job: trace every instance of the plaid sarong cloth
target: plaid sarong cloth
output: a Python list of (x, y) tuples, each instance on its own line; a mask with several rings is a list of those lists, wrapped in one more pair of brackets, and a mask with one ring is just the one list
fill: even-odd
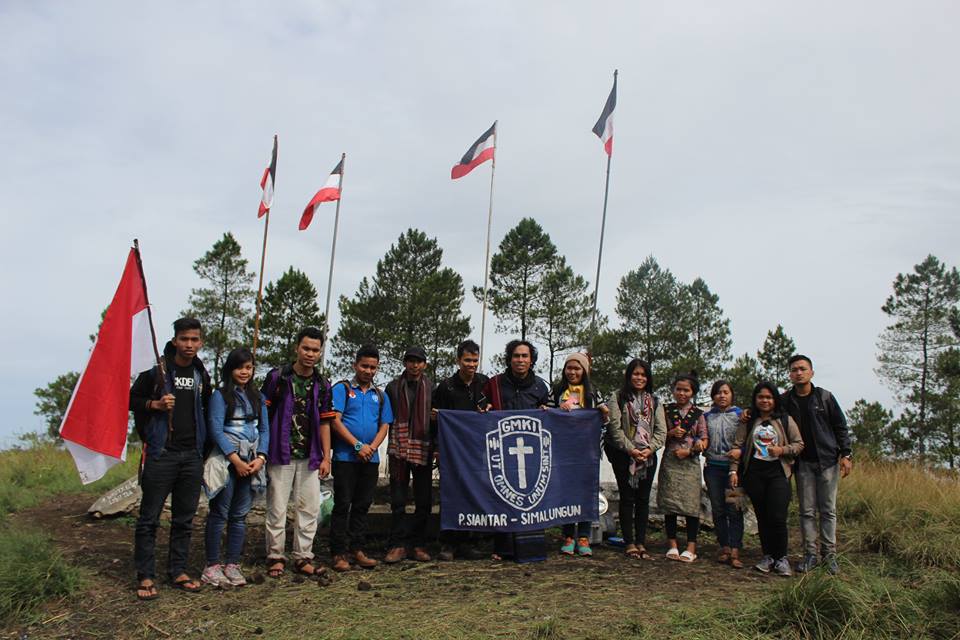
[(407, 381), (406, 372), (400, 376), (398, 387), (398, 403), (394, 422), (391, 426), (388, 453), (391, 459), (391, 474), (394, 466), (398, 467), (397, 471), (402, 474), (405, 470), (405, 463), (416, 465), (428, 465), (432, 463), (428, 399), (432, 384), (424, 375), (420, 376), (417, 383), (413, 406), (409, 405), (406, 389)]

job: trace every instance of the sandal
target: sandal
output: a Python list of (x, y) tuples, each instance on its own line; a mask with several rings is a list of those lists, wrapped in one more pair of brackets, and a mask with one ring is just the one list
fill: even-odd
[(683, 551), (676, 560), (687, 563), (691, 563), (695, 561), (697, 557), (697, 553), (693, 553), (688, 550)]
[(672, 560), (680, 560), (680, 553), (676, 547), (671, 547), (665, 554), (667, 559)]
[(276, 579), (280, 578), (285, 573), (286, 560), (283, 558), (268, 559), (269, 565), (267, 573), (269, 577)]
[(196, 593), (200, 592), (202, 588), (202, 584), (198, 581), (190, 577), (188, 574), (184, 573), (172, 582), (172, 586), (177, 589), (190, 593)]
[(633, 559), (641, 559), (643, 552), (635, 545), (631, 545), (633, 544), (627, 546), (625, 550), (625, 554), (628, 558)]
[(731, 557), (729, 563), (732, 568), (738, 569), (742, 569), (745, 565), (737, 558)]
[(156, 585), (152, 579), (146, 578), (139, 581), (136, 590), (138, 600), (142, 601), (155, 600), (159, 595)]
[(323, 567), (318, 567), (313, 564), (312, 559), (303, 558), (295, 561), (294, 566), (294, 572), (309, 578), (315, 578), (322, 574), (327, 570)]
[(646, 560), (653, 560), (653, 558), (644, 547), (638, 547), (639, 556), (638, 554), (639, 559)]

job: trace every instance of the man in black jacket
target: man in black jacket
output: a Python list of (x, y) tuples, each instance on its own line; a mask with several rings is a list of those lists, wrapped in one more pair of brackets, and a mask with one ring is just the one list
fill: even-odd
[(518, 410), (544, 408), (549, 404), (549, 386), (544, 380), (534, 374), (533, 369), (537, 361), (537, 350), (528, 340), (512, 340), (506, 345), (505, 354), (508, 367), (506, 371), (491, 378), (483, 389), (494, 410)]
[(165, 376), (156, 365), (151, 371), (140, 374), (130, 390), (130, 405), (143, 446), (144, 461), (140, 481), (142, 496), (139, 516), (136, 523), (134, 552), (138, 583), (137, 597), (145, 601), (158, 596), (155, 581), (155, 551), (157, 526), (167, 495), (171, 496), (171, 514), (168, 563), (168, 577), (176, 588), (193, 592), (201, 588), (200, 582), (190, 577), (186, 570), (193, 522), (200, 493), (207, 428), (206, 413), (211, 391), (210, 378), (197, 354), (203, 344), (200, 322), (193, 318), (181, 318), (173, 323), (174, 337), (164, 348)]
[[(439, 382), (433, 393), (432, 418), (436, 422), (438, 410), (485, 411), (489, 408), (489, 402), (482, 389), (488, 380), (486, 376), (477, 372), (480, 360), (480, 347), (472, 340), (465, 340), (458, 345), (457, 350), (458, 372)], [(450, 561), (457, 557), (465, 559), (474, 559), (478, 557), (471, 545), (469, 532), (447, 530), (441, 532), (440, 538), (441, 544), (440, 560)]]
[(799, 572), (808, 572), (819, 564), (817, 541), (819, 532), (820, 554), (830, 573), (836, 574), (839, 570), (836, 558), (836, 501), (839, 478), (847, 476), (852, 468), (852, 456), (849, 432), (844, 415), (835, 397), (827, 390), (814, 386), (811, 381), (814, 374), (811, 358), (798, 354), (788, 359), (789, 374), (793, 387), (783, 395), (784, 408), (799, 426), (805, 446), (797, 462), (796, 478), (804, 556), (798, 567)]

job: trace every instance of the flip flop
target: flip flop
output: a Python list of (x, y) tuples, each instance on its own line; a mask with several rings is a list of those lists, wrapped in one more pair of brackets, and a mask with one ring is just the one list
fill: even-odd
[[(146, 579), (139, 582), (136, 589), (138, 601), (147, 601), (156, 599), (159, 595), (156, 585), (151, 579)], [(146, 595), (141, 595), (141, 592), (146, 592)], [(144, 584), (148, 582), (150, 584)]]
[(643, 560), (653, 560), (653, 558), (648, 552), (645, 548), (638, 548), (639, 553), (638, 557)]
[[(275, 579), (279, 579), (285, 572), (286, 560), (283, 558), (272, 558), (268, 560), (268, 568), (267, 572), (268, 576)], [(277, 569), (276, 565), (281, 565)]]
[(190, 593), (198, 593), (202, 590), (202, 585), (199, 581), (192, 578), (186, 574), (182, 574), (181, 579), (172, 581), (172, 586), (176, 589)]
[[(326, 571), (325, 567), (318, 567), (314, 565), (311, 559), (299, 559), (294, 564), (294, 572), (309, 578), (315, 578), (321, 575)], [(311, 567), (311, 570), (304, 570), (307, 566)]]
[(628, 558), (635, 559), (642, 559), (642, 553), (640, 549), (633, 545), (625, 550), (625, 554)]

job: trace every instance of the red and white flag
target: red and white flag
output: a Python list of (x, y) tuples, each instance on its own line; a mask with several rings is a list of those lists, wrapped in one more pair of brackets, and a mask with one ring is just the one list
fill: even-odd
[(613, 86), (600, 116), (592, 130), (601, 140), (604, 144), (604, 148), (608, 156), (612, 155), (613, 143), (613, 115), (616, 104), (617, 90), (617, 73), (615, 70)]
[(494, 158), (495, 151), (496, 131), (497, 121), (479, 138), (473, 144), (464, 155), (458, 164), (454, 165), (451, 171), (451, 178), (456, 179), (460, 178), (468, 174), (477, 166), (486, 161)]
[(343, 170), (343, 157), (335, 167), (324, 186), (315, 194), (306, 207), (301, 217), (299, 225), (299, 230), (305, 230), (310, 224), (318, 205), (324, 202), (340, 200), (341, 194), (341, 185)]
[(87, 364), (77, 383), (60, 428), (60, 434), (73, 457), (83, 483), (88, 484), (99, 479), (114, 465), (125, 459), (128, 428), (130, 378), (153, 367), (157, 363), (148, 310), (148, 305), (136, 249), (131, 249), (118, 288), (106, 312)]
[(263, 216), (271, 209), (274, 194), (275, 174), (277, 161), (278, 147), (277, 134), (274, 138), (271, 162), (264, 171), (260, 184), (263, 191), (262, 197), (258, 212), (258, 218)]

